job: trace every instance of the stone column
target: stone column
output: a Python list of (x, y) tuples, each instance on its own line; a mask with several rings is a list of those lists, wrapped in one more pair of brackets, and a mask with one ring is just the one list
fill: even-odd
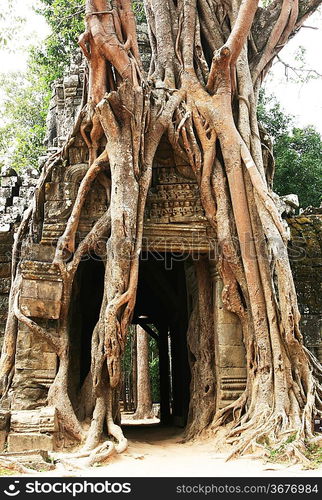
[(213, 282), (214, 304), (215, 349), (217, 388), (217, 409), (223, 408), (238, 398), (243, 391), (246, 385), (246, 356), (245, 349), (242, 338), (242, 329), (239, 319), (236, 315), (225, 309), (222, 300), (223, 283), (216, 266), (215, 263), (212, 263), (211, 272)]

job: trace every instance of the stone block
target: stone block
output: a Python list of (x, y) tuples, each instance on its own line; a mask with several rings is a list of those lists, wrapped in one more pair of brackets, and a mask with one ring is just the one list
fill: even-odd
[(0, 431), (0, 452), (1, 452), (5, 451), (5, 447), (7, 438), (7, 434), (8, 435), (6, 431)]
[(0, 223), (0, 234), (10, 233), (9, 232), (11, 228), (11, 225), (7, 223), (8, 224), (2, 223), (2, 220)]
[(45, 280), (36, 280), (24, 279), (23, 281), (20, 302), (21, 311), (28, 317), (33, 317), (53, 319), (58, 319), (60, 314), (61, 305), (61, 301), (63, 286), (62, 282)]
[[(2, 243), (0, 244), (0, 248), (1, 262), (6, 262), (11, 261), (12, 253), (12, 242), (8, 243)], [(8, 235), (8, 233), (2, 233), (3, 236), (7, 237)]]
[(44, 206), (45, 208), (45, 218), (52, 219), (60, 219), (63, 217), (67, 217), (69, 216), (72, 209), (72, 204), (73, 204), (72, 200), (66, 200), (62, 201), (47, 201)]
[(236, 325), (240, 323), (239, 319), (236, 315), (225, 309), (223, 305), (221, 305), (217, 310), (217, 320), (218, 324), (226, 324), (224, 325), (231, 324)]
[(55, 371), (56, 373), (57, 365), (57, 357), (56, 353), (50, 352), (43, 352), (43, 357), (42, 370), (47, 371)]
[(28, 246), (28, 257), (32, 260), (45, 262), (50, 263), (53, 261), (55, 253), (55, 247), (53, 246), (49, 246), (41, 244), (33, 244)]
[(69, 75), (64, 77), (63, 82), (64, 87), (65, 91), (69, 88), (74, 88), (78, 86), (79, 82), (79, 76), (77, 75)]
[(0, 431), (9, 431), (10, 423), (10, 411), (6, 410), (0, 410)]
[(13, 187), (17, 184), (18, 180), (18, 177), (16, 176), (10, 176), (8, 177), (2, 177), (1, 180), (1, 187)]
[(24, 279), (22, 285), (22, 289), (21, 293), (22, 297), (34, 298), (37, 299), (48, 300), (56, 302), (61, 300), (62, 294), (62, 290), (63, 286), (62, 282), (45, 280), (36, 280)]
[(13, 206), (14, 206), (21, 209), (22, 211), (27, 207), (27, 203), (25, 199), (20, 196), (14, 196), (12, 202)]
[[(9, 297), (6, 295), (0, 295), (0, 311), (7, 311), (9, 302)], [(2, 281), (1, 279), (0, 282)]]
[(60, 302), (56, 302), (47, 300), (45, 301), (38, 299), (33, 298), (21, 297), (20, 302), (20, 307), (23, 314), (28, 317), (46, 318), (53, 319), (59, 319), (61, 306)]
[[(0, 280), (0, 294), (9, 294), (10, 289), (11, 285), (11, 278), (3, 278), (1, 279)], [(1, 299), (0, 301), (1, 303)]]
[(45, 196), (47, 201), (57, 201), (67, 199), (71, 199), (73, 196), (71, 185), (71, 183), (67, 182), (48, 182), (45, 186)]
[(12, 219), (12, 221), (16, 221), (19, 217), (23, 213), (24, 209), (23, 207), (15, 206), (10, 206), (6, 208), (6, 213), (10, 215)]
[(0, 262), (0, 279), (2, 278), (6, 278), (10, 277), (11, 273), (11, 266), (10, 262), (3, 262), (5, 263)]
[(221, 346), (219, 349), (219, 365), (222, 367), (241, 367), (245, 366), (246, 362), (245, 349), (241, 346)]
[(20, 197), (24, 199), (26, 202), (30, 200), (34, 192), (34, 187), (33, 187), (24, 186), (20, 188), (19, 193)]
[(30, 410), (12, 411), (11, 416), (10, 431), (14, 433), (32, 433), (37, 432), (42, 434), (45, 433), (53, 433), (58, 431), (58, 421), (57, 412), (55, 407), (45, 407), (38, 410)]
[(231, 378), (242, 379), (242, 378), (246, 379), (247, 375), (246, 367), (221, 367), (220, 370), (220, 374), (222, 378), (226, 377), (227, 378)]
[(23, 348), (16, 356), (16, 368), (23, 370), (29, 370), (31, 379), (34, 379), (39, 373), (39, 371), (43, 372), (47, 372), (54, 377), (57, 367), (57, 358), (55, 353), (44, 352), (39, 344), (30, 348)]
[(71, 165), (73, 165), (81, 163), (85, 163), (87, 160), (87, 156), (88, 154), (86, 149), (85, 148), (79, 149), (80, 148), (71, 147), (69, 150), (69, 160)]
[(0, 190), (0, 198), (5, 198), (5, 199), (13, 197), (12, 196), (12, 189), (9, 187), (1, 187)]
[[(34, 410), (38, 408), (42, 405), (45, 406), (47, 401), (48, 390), (48, 386), (40, 386), (36, 385), (35, 387), (23, 386), (22, 383), (33, 384), (34, 382), (33, 375), (34, 377), (34, 371), (30, 370), (27, 374), (28, 370), (16, 370), (16, 373), (14, 379), (12, 399), (12, 406), (17, 410)], [(26, 379), (29, 374), (29, 378), (27, 381)]]
[(51, 463), (49, 459), (49, 455), (47, 450), (27, 450), (29, 451), (13, 452), (6, 452), (6, 457), (16, 459), (19, 463), (27, 468), (32, 469), (35, 471), (43, 472), (46, 471), (53, 470), (57, 467), (52, 463)]
[(8, 166), (5, 166), (1, 168), (0, 173), (0, 177), (6, 177), (17, 176), (17, 172), (12, 168)]
[(219, 345), (223, 345), (238, 346), (243, 345), (242, 336), (242, 332), (241, 325), (237, 323), (229, 323), (225, 324), (218, 324), (218, 341)]
[(26, 434), (10, 432), (8, 438), (8, 452), (17, 452), (24, 451), (37, 450), (54, 451), (54, 437), (45, 434), (37, 433), (26, 433)]

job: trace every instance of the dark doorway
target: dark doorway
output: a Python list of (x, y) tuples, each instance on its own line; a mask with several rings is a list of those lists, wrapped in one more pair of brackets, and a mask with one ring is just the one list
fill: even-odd
[(73, 402), (76, 402), (77, 396), (90, 369), (91, 359), (91, 344), (92, 334), (99, 317), (103, 295), (104, 287), (104, 275), (105, 269), (102, 260), (96, 255), (92, 255), (80, 263), (75, 278), (73, 288), (70, 316), (71, 347), (70, 378), (70, 395)]
[[(169, 253), (157, 254), (144, 251), (141, 256), (137, 296), (133, 319), (133, 324), (140, 324), (150, 335), (154, 335), (158, 344), (159, 360), (160, 418), (162, 424), (168, 424), (182, 427), (186, 426), (190, 395), (189, 389), (190, 381), (190, 372), (188, 358), (187, 340), (186, 336), (189, 318), (185, 268), (186, 256)], [(99, 317), (104, 288), (104, 265), (100, 258), (95, 255), (80, 263), (74, 282), (72, 300), (70, 312), (71, 357), (69, 383), (69, 392), (74, 408), (78, 406), (80, 391), (90, 369), (91, 357), (91, 344), (92, 334)]]
[[(186, 424), (189, 406), (189, 394), (190, 374), (186, 334), (188, 325), (187, 291), (186, 287), (185, 264), (187, 256), (170, 253), (159, 253), (143, 252), (141, 258), (136, 305), (133, 319), (133, 323), (139, 324), (151, 335), (157, 330), (159, 349), (160, 383), (160, 413), (161, 423), (177, 425), (183, 428)], [(155, 327), (153, 332), (150, 325)]]

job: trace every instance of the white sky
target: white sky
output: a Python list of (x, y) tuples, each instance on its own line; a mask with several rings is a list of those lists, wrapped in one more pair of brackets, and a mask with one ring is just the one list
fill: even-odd
[[(287, 81), (284, 75), (284, 66), (276, 62), (265, 84), (266, 92), (275, 94), (286, 112), (296, 116), (296, 125), (301, 126), (312, 124), (322, 133), (322, 78), (316, 79), (303, 84)], [(17, 43), (20, 48), (14, 52), (0, 51), (0, 72), (24, 71), (26, 67), (27, 51), (29, 45), (42, 40), (49, 35), (50, 31), (43, 18), (35, 14), (32, 10), (36, 0), (14, 0), (14, 7), (19, 9), (19, 14), (27, 19)], [(280, 55), (284, 61), (296, 67), (298, 63), (293, 60), (299, 46), (304, 46), (306, 50), (306, 67), (314, 69), (322, 75), (322, 59), (321, 55), (322, 47), (322, 14), (317, 13), (306, 21), (305, 25), (318, 27), (319, 29), (302, 28), (299, 33), (295, 36), (281, 52)], [(5, 4), (8, 0), (0, 0)], [(288, 75), (292, 76), (291, 70)]]
[[(266, 92), (275, 94), (285, 110), (295, 116), (298, 125), (302, 126), (313, 124), (320, 133), (322, 133), (322, 77), (310, 81), (303, 84), (288, 82), (284, 74), (285, 68), (280, 62), (275, 62), (265, 84)], [(313, 69), (322, 75), (322, 12), (313, 15), (306, 21), (305, 25), (319, 28), (317, 29), (302, 28), (279, 54), (283, 61), (298, 68), (301, 64), (293, 59), (298, 50), (299, 46), (303, 46), (306, 50), (305, 56), (306, 68)], [(294, 76), (291, 71), (289, 71), (289, 76)]]

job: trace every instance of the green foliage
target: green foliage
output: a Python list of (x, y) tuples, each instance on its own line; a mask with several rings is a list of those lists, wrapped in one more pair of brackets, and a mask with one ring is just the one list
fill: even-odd
[[(62, 76), (66, 67), (78, 46), (77, 42), (80, 35), (85, 29), (84, 23), (85, 3), (83, 0), (40, 0), (41, 8), (35, 9), (37, 13), (43, 15), (51, 29), (52, 33), (41, 47), (32, 48), (32, 65), (38, 68), (43, 79), (49, 84), (54, 80)], [(134, 0), (133, 7), (138, 22), (144, 22), (146, 18), (144, 9), (143, 0)]]
[[(152, 400), (154, 402), (160, 402), (159, 377), (159, 356), (158, 345), (155, 339), (149, 336), (149, 365), (151, 386)], [(132, 368), (132, 349), (133, 339), (132, 337), (135, 333), (135, 328), (132, 324), (129, 328), (128, 337), (125, 349), (122, 360), (122, 369), (123, 373), (125, 373), (127, 377), (130, 376)], [(154, 330), (157, 334), (157, 331), (153, 325), (148, 325)]]
[(16, 475), (16, 471), (2, 467), (1, 469), (0, 467), (0, 476), (12, 476)]
[(291, 135), (282, 135), (276, 143), (274, 147), (276, 159), (276, 169), (274, 185), (278, 194), (282, 195), (292, 193), (298, 194), (301, 207), (314, 206), (319, 206), (321, 202), (322, 190), (322, 143), (321, 136), (315, 131), (313, 127), (307, 127), (303, 129), (293, 128)]
[[(84, 22), (85, 2), (81, 0), (39, 0), (35, 11), (44, 17), (52, 32), (41, 45), (30, 47), (29, 52), (28, 69), (25, 75), (9, 74), (3, 77), (0, 83), (2, 92), (1, 98), (3, 102), (0, 126), (0, 162), (5, 163), (13, 168), (18, 169), (26, 165), (37, 167), (38, 163), (38, 156), (42, 154), (44, 150), (42, 145), (45, 133), (45, 121), (51, 86), (54, 80), (63, 76), (64, 72), (68, 66), (72, 55), (78, 47), (77, 42), (80, 35), (84, 30)], [(0, 13), (0, 49), (4, 47), (10, 47), (10, 43), (22, 27), (24, 20), (15, 13), (19, 11), (18, 0), (5, 0)], [(142, 22), (146, 19), (142, 0), (134, 0), (133, 5), (138, 22)]]
[[(29, 48), (28, 71), (24, 74), (8, 74), (2, 77), (1, 85), (3, 108), (0, 125), (0, 158), (1, 162), (18, 170), (25, 165), (38, 167), (38, 157), (44, 152), (43, 141), (45, 134), (45, 122), (52, 84), (55, 79), (62, 76), (70, 61), (71, 56), (77, 47), (77, 40), (84, 28), (84, 2), (80, 0), (39, 0), (41, 8), (35, 9), (37, 13), (43, 15), (52, 30), (52, 34), (39, 46)], [(6, 0), (8, 8), (12, 8), (17, 0)], [(12, 25), (17, 26), (18, 19), (12, 15), (16, 21)], [(10, 40), (4, 33), (3, 38)]]
[(294, 118), (290, 115), (284, 112), (275, 97), (266, 95), (261, 93), (258, 109), (258, 117), (273, 139), (273, 145), (276, 168), (274, 182), (274, 190), (280, 195), (284, 195), (294, 193), (298, 195), (301, 208), (309, 206), (319, 206), (321, 202), (322, 188), (322, 140), (320, 135), (312, 126), (308, 126), (302, 129), (293, 126)]
[(31, 64), (33, 68), (37, 67), (43, 80), (50, 85), (52, 81), (62, 76), (70, 61), (72, 55), (78, 47), (77, 42), (80, 35), (84, 30), (84, 13), (85, 9), (83, 0), (40, 0), (41, 8), (35, 9), (37, 13), (42, 15), (46, 20), (52, 31), (52, 33), (45, 41), (42, 46), (33, 48), (31, 52)]
[(145, 13), (144, 4), (143, 0), (134, 0), (133, 2), (132, 0), (132, 5), (133, 11), (135, 15), (136, 19), (139, 24), (145, 22), (146, 22), (146, 18)]
[(307, 452), (306, 450), (305, 457), (309, 460), (310, 460), (312, 464), (312, 468), (317, 468), (321, 467), (322, 461), (322, 447), (316, 444), (312, 444), (310, 443), (306, 445)]
[(47, 89), (42, 87), (34, 76), (29, 74), (27, 80), (25, 75), (18, 73), (6, 74), (0, 75), (0, 86), (4, 94), (2, 104), (3, 110), (2, 121), (0, 127), (0, 159), (5, 163), (17, 170), (25, 166), (32, 166), (37, 168), (38, 164), (38, 158), (44, 151), (43, 142), (45, 131), (45, 124), (49, 95)]
[(281, 136), (288, 133), (290, 131), (294, 118), (292, 115), (288, 114), (282, 109), (280, 104), (277, 100), (275, 96), (271, 95), (267, 95), (262, 89), (260, 92), (259, 102), (257, 112), (258, 118), (269, 134), (273, 139), (275, 141)]
[(277, 446), (273, 448), (267, 443), (265, 443), (268, 454), (268, 457), (269, 461), (276, 463), (282, 463), (289, 460), (288, 456), (285, 453), (285, 448), (286, 448), (288, 444), (290, 444), (294, 442), (296, 438), (296, 433), (293, 433), (288, 436), (282, 443)]

